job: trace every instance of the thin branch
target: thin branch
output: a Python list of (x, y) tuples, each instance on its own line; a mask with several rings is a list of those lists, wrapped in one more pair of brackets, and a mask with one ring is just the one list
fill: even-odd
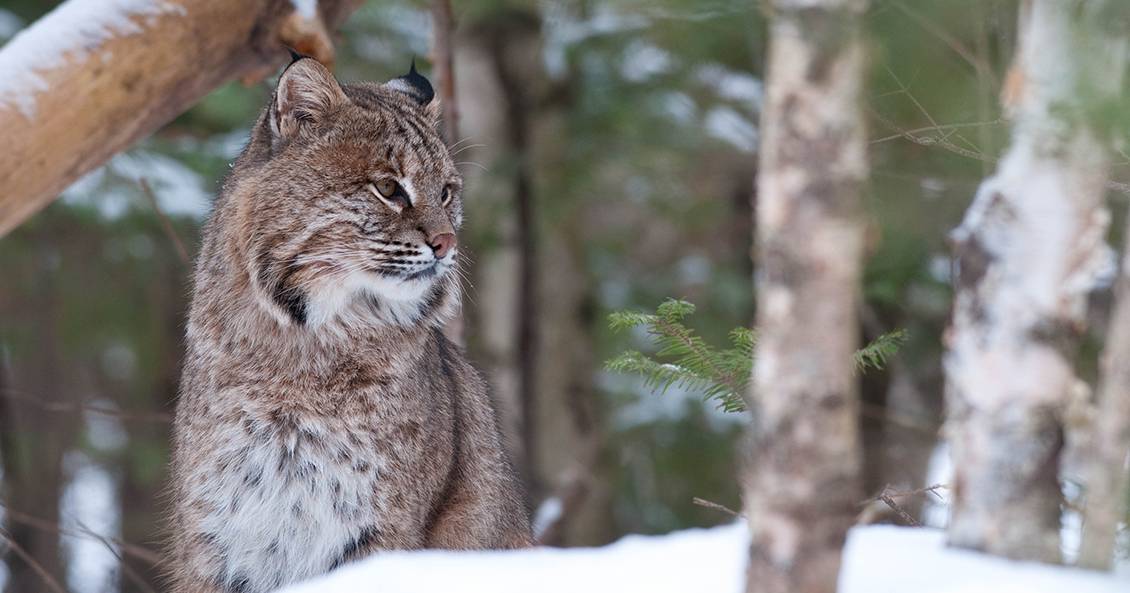
[(872, 108), (868, 109), (874, 117), (900, 136), (917, 144), (925, 146), (939, 146), (957, 154), (980, 161), (992, 162), (996, 163), (996, 159), (984, 155), (978, 151), (971, 150), (957, 146), (943, 138), (939, 139), (931, 136), (917, 136), (909, 132), (904, 130), (880, 114)]
[(0, 530), (0, 539), (3, 539), (8, 545), (10, 550), (20, 557), (28, 566), (32, 568), (55, 593), (67, 593), (67, 591), (35, 558), (20, 546), (10, 535), (6, 530)]
[(916, 135), (924, 132), (937, 131), (943, 131), (964, 128), (981, 128), (989, 126), (1008, 124), (1006, 120), (999, 118), (995, 120), (934, 125), (922, 127), (906, 130), (902, 130), (898, 133), (872, 140), (870, 144), (876, 144), (896, 139), (905, 137), (905, 134), (912, 134)]
[[(971, 150), (972, 154), (983, 155), (983, 151), (973, 143), (960, 134), (953, 130), (949, 134), (945, 134), (938, 138), (932, 140), (940, 145), (959, 150)], [(885, 66), (888, 75), (892, 78), (909, 100), (915, 107), (927, 120), (931, 125), (937, 127), (939, 124), (924, 106), (910, 90), (910, 85), (904, 84), (889, 66)], [(948, 137), (952, 135), (962, 141), (970, 148), (968, 149), (961, 149), (948, 141)]]
[(723, 505), (697, 497), (693, 497), (692, 501), (695, 505), (723, 512), (735, 517), (744, 517), (744, 515)]
[(56, 413), (80, 413), (87, 412), (119, 419), (126, 421), (133, 421), (157, 423), (169, 423), (173, 421), (170, 414), (155, 412), (126, 412), (103, 406), (82, 402), (62, 402), (44, 401), (28, 395), (18, 395), (16, 390), (10, 389), (0, 390), (0, 397), (2, 397), (38, 408), (44, 411)]
[[(901, 498), (929, 493), (941, 499), (940, 495), (937, 494), (937, 490), (948, 489), (948, 484), (938, 483), (927, 487), (905, 491), (898, 491), (890, 490), (889, 486), (884, 489), (883, 494), (892, 498)], [(865, 502), (873, 502), (877, 500), (882, 500), (877, 496)]]
[(180, 259), (183, 264), (190, 264), (190, 259), (188, 253), (184, 245), (175, 231), (170, 220), (160, 207), (156, 196), (146, 178), (142, 177), (137, 180), (143, 192), (149, 200), (161, 223), (164, 231), (167, 236), (174, 245)]
[(936, 440), (941, 428), (940, 424), (928, 422), (924, 419), (918, 419), (905, 415), (893, 413), (885, 406), (864, 402), (861, 406), (861, 414), (874, 419), (884, 421), (904, 429), (911, 431), (915, 434), (931, 440)]
[(898, 515), (903, 522), (911, 526), (917, 527), (922, 525), (920, 522), (895, 501), (896, 498), (902, 498), (930, 493), (941, 499), (940, 495), (937, 494), (937, 490), (948, 488), (946, 484), (939, 483), (923, 488), (906, 491), (900, 491), (892, 490), (889, 485), (885, 486), (879, 494), (861, 503), (862, 505), (866, 505), (876, 502), (881, 502)]
[(157, 593), (125, 560), (122, 555), (111, 540), (105, 536), (97, 533), (80, 521), (77, 521), (78, 528), (84, 533), (100, 542), (117, 560), (122, 570), (129, 579), (141, 589), (149, 593)]
[(999, 82), (988, 63), (980, 56), (970, 50), (956, 38), (916, 11), (908, 7), (902, 2), (896, 2), (892, 4), (901, 12), (930, 34), (940, 40), (965, 61), (974, 68), (978, 75), (987, 79), (995, 88), (1000, 86)]
[(894, 501), (892, 497), (886, 494), (881, 494), (878, 498), (890, 508), (906, 523), (911, 526), (919, 527), (922, 524)]
[(8, 519), (47, 532), (75, 537), (100, 538), (105, 538), (116, 546), (124, 553), (155, 566), (160, 566), (164, 562), (159, 554), (143, 546), (126, 542), (118, 538), (94, 535), (79, 529), (66, 528), (58, 523), (44, 519), (13, 509), (1, 501), (0, 503)]

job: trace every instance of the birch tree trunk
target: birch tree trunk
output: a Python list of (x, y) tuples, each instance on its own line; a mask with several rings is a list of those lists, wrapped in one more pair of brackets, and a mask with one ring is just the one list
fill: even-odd
[(950, 544), (1009, 557), (1053, 562), (1060, 560), (1060, 512), (1059, 461), (1064, 442), (1063, 414), (1077, 382), (1071, 361), (1085, 322), (1086, 295), (1100, 277), (1110, 272), (1111, 254), (1104, 240), (1110, 217), (1103, 200), (1109, 165), (1107, 142), (1094, 117), (1109, 107), (1120, 86), (1124, 47), (1097, 27), (1119, 3), (1087, 2), (1080, 6), (1060, 0), (1028, 0), (1021, 4), (1018, 48), (1001, 97), (1013, 125), (1011, 145), (994, 174), (983, 182), (961, 226), (952, 233), (959, 265), (952, 325), (947, 337), (947, 436), (952, 447), (955, 475), (948, 537)]
[(96, 0), (68, 0), (0, 48), (0, 130), (4, 130), (5, 146), (0, 156), (0, 237), (47, 204), (72, 182), (177, 116), (220, 84), (237, 77), (263, 78), (286, 59), (285, 45), (330, 64), (334, 53), (328, 33), (358, 5), (358, 0), (321, 0), (296, 4), (282, 0), (156, 0), (150, 3), (100, 2)]
[(861, 90), (865, 61), (859, 23), (866, 4), (863, 0), (778, 0), (773, 4), (758, 186), (756, 261), (758, 348), (749, 403), (753, 414), (749, 467), (742, 487), (752, 538), (747, 590), (752, 593), (829, 593), (835, 590), (842, 545), (863, 497), (860, 490), (859, 402), (852, 355), (858, 344), (857, 309), (863, 240), (860, 197), (868, 172)]

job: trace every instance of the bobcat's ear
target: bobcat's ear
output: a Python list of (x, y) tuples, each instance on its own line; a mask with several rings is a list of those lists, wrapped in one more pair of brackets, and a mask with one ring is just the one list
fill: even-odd
[(272, 104), (270, 121), (272, 134), (275, 144), (292, 139), (306, 127), (316, 124), (336, 108), (348, 102), (346, 95), (331, 73), (320, 63), (312, 58), (300, 57), (291, 63), (280, 77)]
[(416, 70), (414, 58), (409, 71), (406, 75), (391, 80), (385, 85), (389, 87), (403, 93), (415, 100), (421, 106), (427, 106), (433, 101), (435, 94), (430, 82)]

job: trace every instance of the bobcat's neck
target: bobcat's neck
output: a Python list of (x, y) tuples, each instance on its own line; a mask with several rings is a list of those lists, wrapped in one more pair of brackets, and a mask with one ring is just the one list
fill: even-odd
[(216, 362), (227, 360), (288, 375), (327, 376), (347, 361), (362, 355), (375, 362), (384, 359), (390, 364), (407, 360), (414, 347), (421, 347), (454, 312), (458, 302), (458, 285), (452, 277), (444, 277), (418, 302), (397, 301), (348, 286), (341, 286), (312, 294), (307, 305), (310, 309), (305, 322), (300, 324), (283, 314), (254, 289), (244, 255), (230, 242), (224, 243), (221, 231), (205, 240), (198, 263), (187, 337), (190, 351)]

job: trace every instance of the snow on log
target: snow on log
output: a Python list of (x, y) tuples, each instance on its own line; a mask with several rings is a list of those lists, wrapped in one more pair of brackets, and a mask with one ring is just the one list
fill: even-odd
[[(668, 593), (706, 592), (715, 593), (741, 593), (745, 587), (744, 573), (750, 536), (744, 522), (722, 527), (687, 530), (663, 536), (630, 536), (603, 548), (541, 548), (517, 551), (477, 552), (426, 551), (416, 552), (385, 552), (341, 568), (325, 576), (283, 589), (281, 593), (354, 593), (360, 591), (379, 591), (383, 593), (578, 593), (620, 593), (627, 592)], [(944, 547), (944, 533), (930, 529), (871, 526), (853, 528), (848, 535), (838, 592), (847, 593), (1124, 593), (1130, 585), (1130, 573), (1118, 576), (1030, 563), (1020, 563)]]
[(861, 0), (777, 0), (772, 3), (769, 52), (756, 209), (757, 213), (756, 275), (758, 345), (749, 404), (753, 419), (748, 445), (749, 463), (743, 482), (743, 499), (753, 536), (747, 590), (751, 593), (831, 593), (835, 588), (843, 541), (863, 498), (860, 481), (861, 453), (858, 420), (859, 402), (853, 358), (859, 339), (857, 315), (863, 247), (862, 191), (868, 172), (862, 91), (866, 62), (859, 21), (867, 3)]
[(947, 335), (947, 432), (956, 471), (949, 543), (1014, 558), (1060, 561), (1060, 510), (1059, 461), (1064, 442), (1063, 413), (1080, 384), (1073, 371), (1074, 350), (1086, 322), (1086, 294), (1111, 274), (1112, 257), (1105, 241), (1110, 216), (1103, 201), (1109, 166), (1109, 142), (1096, 115), (1109, 111), (1121, 85), (1125, 43), (1110, 38), (1123, 32), (1097, 24), (1104, 9), (1116, 10), (1119, 2), (1091, 2), (1080, 6), (1060, 0), (1032, 0), (1021, 3), (1019, 47), (1004, 90), (1005, 109), (1013, 121), (1012, 143), (994, 175), (984, 180), (961, 225), (952, 235), (959, 264), (952, 326)]
[(355, 0), (304, 0), (293, 4), (274, 0), (69, 0), (16, 36), (0, 50), (0, 124), (6, 144), (0, 158), (0, 237), (55, 198), (71, 182), (174, 118), (218, 85), (235, 77), (262, 77), (286, 60), (286, 44), (326, 62), (333, 61), (332, 45), (326, 32), (341, 23), (359, 1)]

